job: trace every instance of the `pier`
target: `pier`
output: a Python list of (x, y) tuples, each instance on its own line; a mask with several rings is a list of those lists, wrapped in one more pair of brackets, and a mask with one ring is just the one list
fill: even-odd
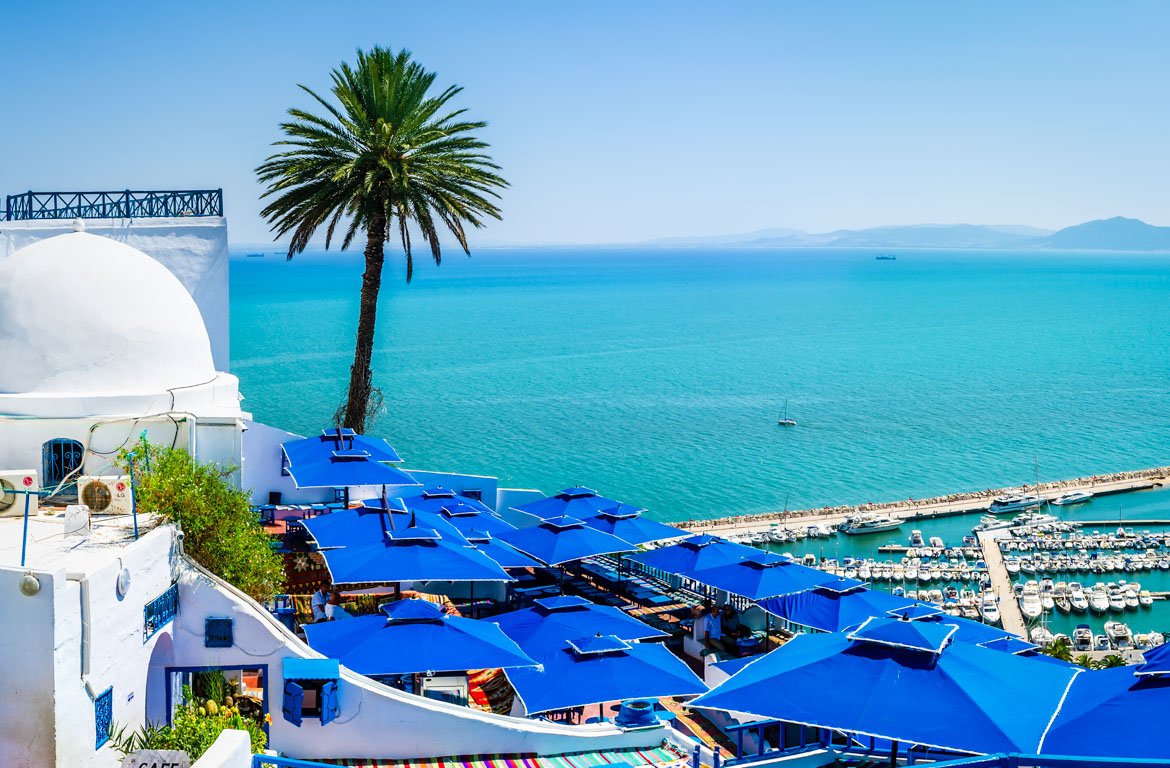
[(978, 538), (989, 573), (991, 589), (997, 597), (1002, 626), (1006, 630), (1026, 640), (1029, 638), (1026, 624), (1013, 590), (1011, 577), (1008, 573), (999, 547), (997, 534), (1002, 533), (1002, 529), (998, 531), (982, 531), (978, 533)]

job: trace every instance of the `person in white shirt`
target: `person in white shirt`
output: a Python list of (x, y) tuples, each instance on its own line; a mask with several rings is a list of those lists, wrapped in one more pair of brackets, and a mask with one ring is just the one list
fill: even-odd
[(330, 597), (330, 590), (328, 586), (322, 586), (311, 596), (311, 605), (312, 617), (314, 622), (328, 620), (328, 616), (326, 607)]

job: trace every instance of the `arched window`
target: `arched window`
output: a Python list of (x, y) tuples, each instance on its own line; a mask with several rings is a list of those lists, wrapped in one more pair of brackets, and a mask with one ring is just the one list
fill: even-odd
[(55, 438), (42, 445), (42, 475), (41, 488), (51, 491), (68, 478), (68, 482), (62, 487), (56, 497), (76, 497), (76, 484), (81, 472), (84, 454), (84, 449), (81, 443), (75, 440), (64, 438)]

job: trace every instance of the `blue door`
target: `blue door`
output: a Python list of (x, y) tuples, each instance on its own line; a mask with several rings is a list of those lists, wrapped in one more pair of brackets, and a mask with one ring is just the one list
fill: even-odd
[(78, 441), (64, 438), (57, 438), (44, 443), (42, 449), (42, 489), (51, 492), (64, 482), (60, 490), (56, 495), (57, 498), (76, 498), (76, 484), (82, 470), (84, 451), (82, 444)]

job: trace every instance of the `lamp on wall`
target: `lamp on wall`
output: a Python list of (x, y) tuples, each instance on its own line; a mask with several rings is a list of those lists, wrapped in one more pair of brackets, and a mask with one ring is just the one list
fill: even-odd
[(131, 585), (131, 574), (127, 568), (123, 568), (119, 573), (116, 584), (117, 593), (119, 598), (124, 597)]
[(39, 581), (35, 575), (31, 572), (26, 572), (19, 581), (19, 588), (21, 593), (28, 597), (33, 597), (39, 593), (41, 586)]

